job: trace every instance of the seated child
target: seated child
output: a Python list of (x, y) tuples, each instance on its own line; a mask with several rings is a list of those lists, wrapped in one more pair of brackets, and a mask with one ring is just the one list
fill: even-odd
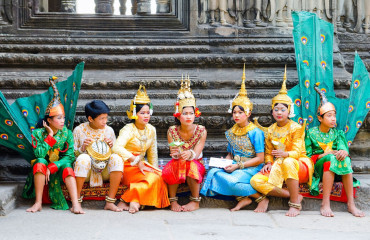
[[(95, 187), (102, 186), (104, 180), (110, 180), (109, 194), (106, 197), (106, 204), (104, 209), (119, 212), (123, 210), (119, 208), (115, 205), (116, 199), (115, 197), (123, 174), (123, 161), (121, 157), (116, 154), (112, 154), (110, 149), (113, 145), (116, 139), (113, 129), (107, 125), (109, 108), (103, 101), (95, 100), (85, 105), (85, 112), (88, 122), (82, 123), (73, 130), (75, 156), (77, 157), (74, 168), (77, 182), (77, 189), (79, 201), (82, 202), (84, 196), (80, 196), (83, 185), (85, 181), (90, 181), (90, 187)], [(105, 156), (96, 156), (92, 157), (92, 149), (89, 153), (89, 150), (94, 142), (100, 142), (96, 146), (100, 145), (104, 147), (105, 143), (109, 146), (103, 154)]]
[[(347, 142), (343, 131), (336, 129), (336, 110), (333, 104), (329, 102), (324, 94), (315, 85), (315, 90), (320, 94), (321, 104), (318, 110), (318, 119), (321, 124), (308, 130), (305, 141), (307, 155), (315, 162), (313, 178), (312, 184), (310, 190), (311, 194), (315, 196), (319, 195), (319, 184), (321, 180), (323, 183), (323, 198), (320, 211), (322, 216), (333, 217), (334, 215), (330, 207), (330, 195), (335, 177), (341, 176), (342, 182), (348, 198), (348, 211), (357, 217), (362, 217), (366, 215), (361, 210), (357, 209), (354, 202), (353, 189), (354, 184), (352, 175), (353, 171), (351, 165), (351, 160), (349, 157)], [(354, 185), (359, 185), (358, 181), (356, 180)]]

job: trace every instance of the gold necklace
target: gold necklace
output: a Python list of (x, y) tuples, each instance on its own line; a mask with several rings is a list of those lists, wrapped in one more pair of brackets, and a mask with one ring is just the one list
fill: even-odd
[[(290, 131), (290, 122), (287, 123), (287, 124), (281, 127), (280, 127), (276, 124), (274, 127), (273, 132), (272, 134), (273, 138), (278, 138), (278, 139), (286, 137)], [(279, 131), (283, 131), (284, 132), (280, 133), (277, 131), (277, 127), (278, 128), (282, 129)]]
[(142, 135), (140, 131), (137, 127), (137, 130), (140, 136), (139, 140), (140, 142), (141, 152), (140, 154), (143, 158), (145, 155), (144, 147), (146, 146), (147, 137), (146, 133), (147, 129), (146, 125), (143, 131), (143, 133)]

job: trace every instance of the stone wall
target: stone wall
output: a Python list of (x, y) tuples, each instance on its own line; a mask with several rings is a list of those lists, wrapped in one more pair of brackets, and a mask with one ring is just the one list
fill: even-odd
[[(231, 115), (227, 113), (229, 102), (235, 95), (240, 87), (243, 63), (246, 63), (247, 88), (248, 94), (254, 104), (253, 117), (259, 117), (260, 124), (267, 126), (273, 122), (270, 113), (270, 101), (280, 88), (283, 75), (284, 65), (288, 65), (288, 89), (297, 84), (297, 76), (291, 26), (276, 26), (276, 20), (272, 21), (262, 18), (266, 26), (254, 26), (238, 25), (237, 21), (227, 21), (227, 25), (217, 24), (217, 12), (214, 24), (209, 21), (211, 14), (202, 1), (174, 1), (172, 14), (120, 17), (110, 17), (99, 15), (81, 15), (70, 13), (40, 13), (37, 9), (37, 1), (27, 0), (8, 1), (4, 0), (6, 12), (2, 15), (4, 24), (0, 26), (0, 89), (11, 104), (17, 98), (45, 91), (48, 86), (48, 75), (53, 74), (63, 79), (70, 75), (75, 65), (81, 61), (85, 61), (85, 69), (75, 125), (85, 121), (83, 108), (86, 103), (94, 99), (103, 99), (111, 107), (110, 124), (117, 133), (128, 121), (125, 113), (140, 83), (144, 83), (154, 104), (154, 114), (150, 122), (157, 127), (160, 157), (167, 158), (166, 130), (175, 122), (172, 116), (174, 103), (182, 74), (189, 74), (192, 81), (192, 89), (203, 116), (196, 120), (207, 127), (208, 137), (204, 152), (206, 157), (225, 155), (226, 143), (224, 132), (233, 125)], [(369, 36), (365, 34), (337, 31), (334, 58), (335, 89), (339, 97), (348, 97), (354, 56), (354, 50), (358, 51), (370, 71)], [(369, 144), (367, 140), (370, 135), (370, 116), (368, 116), (351, 148), (356, 172), (368, 172)], [(0, 170), (6, 161), (6, 171), (17, 171), (16, 154), (1, 146)], [(12, 179), (11, 174), (0, 174), (0, 180)], [(232, 20), (229, 12), (225, 16)], [(24, 174), (25, 170), (19, 170), (20, 174)]]

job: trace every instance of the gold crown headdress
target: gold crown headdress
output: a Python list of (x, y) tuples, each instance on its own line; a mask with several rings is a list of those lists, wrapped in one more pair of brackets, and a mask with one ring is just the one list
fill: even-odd
[(136, 114), (136, 104), (149, 104), (150, 111), (150, 115), (152, 115), (153, 111), (153, 107), (148, 96), (144, 85), (140, 84), (140, 86), (133, 100), (131, 100), (130, 109), (127, 113), (129, 119), (136, 119), (138, 118)]
[(241, 87), (239, 93), (235, 96), (233, 100), (230, 101), (230, 106), (228, 112), (231, 113), (234, 106), (239, 106), (243, 107), (247, 115), (253, 110), (253, 104), (247, 96), (247, 92), (245, 86), (245, 78), (246, 80), (245, 73), (245, 64), (244, 64)]
[(188, 74), (188, 77), (184, 80), (182, 75), (181, 84), (181, 86), (178, 92), (176, 104), (175, 102), (175, 113), (172, 115), (175, 117), (179, 117), (181, 114), (184, 107), (193, 107), (195, 112), (195, 116), (198, 117), (202, 114), (196, 106), (196, 100), (193, 95), (190, 86), (190, 78)]
[(318, 87), (320, 83), (318, 81), (314, 87), (315, 91), (319, 94), (321, 103), (320, 104), (318, 110), (318, 115), (321, 116), (330, 111), (336, 111), (335, 106), (331, 103), (329, 102), (324, 93)]
[(61, 102), (60, 97), (58, 90), (54, 81), (55, 80), (58, 78), (54, 76), (50, 76), (49, 79), (50, 84), (54, 92), (52, 100), (51, 100), (46, 109), (45, 115), (47, 115), (51, 117), (63, 114), (65, 114), (64, 109), (64, 107)]
[(275, 104), (280, 103), (282, 103), (288, 105), (288, 111), (290, 112), (289, 117), (290, 118), (294, 117), (295, 116), (294, 111), (293, 101), (291, 99), (287, 94), (286, 82), (287, 78), (287, 68), (285, 64), (285, 70), (283, 82), (281, 89), (278, 94), (272, 100), (272, 106), (271, 104), (272, 109), (274, 108)]

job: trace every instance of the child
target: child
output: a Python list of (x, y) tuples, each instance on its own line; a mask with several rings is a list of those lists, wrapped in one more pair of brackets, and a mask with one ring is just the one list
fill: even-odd
[(336, 129), (336, 110), (333, 104), (328, 101), (324, 93), (320, 91), (316, 85), (315, 90), (319, 93), (321, 101), (318, 111), (318, 119), (321, 124), (308, 130), (305, 142), (306, 146), (307, 154), (312, 159), (315, 164), (314, 170), (313, 181), (310, 190), (311, 194), (315, 196), (319, 195), (319, 184), (321, 180), (323, 183), (323, 198), (320, 211), (322, 216), (329, 217), (333, 217), (334, 215), (330, 207), (330, 195), (335, 177), (340, 176), (348, 199), (347, 205), (348, 207), (348, 211), (357, 217), (364, 217), (365, 215), (362, 211), (356, 208), (353, 195), (353, 182), (351, 162), (348, 151), (347, 142), (343, 131)]
[[(109, 110), (108, 106), (102, 101), (98, 100), (95, 100), (85, 105), (85, 113), (88, 121), (79, 125), (73, 130), (74, 140), (74, 148), (76, 157), (75, 172), (77, 183), (78, 197), (80, 202), (82, 202), (83, 198), (80, 194), (85, 181), (90, 181), (90, 187), (102, 186), (104, 180), (109, 180), (110, 184), (109, 188), (109, 192), (105, 199), (106, 203), (104, 209), (119, 212), (123, 210), (115, 205), (116, 199), (115, 197), (122, 177), (123, 169), (123, 162), (120, 156), (116, 154), (110, 154), (110, 149), (113, 145), (116, 139), (113, 129), (107, 125)], [(92, 152), (88, 152), (88, 148), (93, 143), (99, 140), (105, 142), (109, 147), (105, 153), (103, 159), (98, 158), (100, 161), (91, 156)]]
[(228, 143), (227, 151), (228, 151), (227, 159), (234, 159), (233, 164), (227, 166), (223, 169), (213, 168), (208, 172), (207, 177), (200, 193), (206, 196), (214, 196), (219, 194), (237, 197), (238, 203), (231, 211), (237, 211), (253, 202), (249, 197), (255, 198), (258, 205), (254, 212), (266, 212), (269, 200), (253, 189), (250, 183), (251, 178), (260, 171), (264, 164), (264, 133), (255, 125), (249, 121), (253, 105), (247, 96), (245, 85), (245, 66), (244, 68), (241, 89), (238, 95), (232, 102), (229, 111), (232, 111), (233, 118), (236, 124), (225, 133)]
[(72, 201), (72, 205), (71, 212), (78, 214), (84, 213), (77, 198), (77, 192), (76, 183), (72, 166), (75, 159), (73, 152), (73, 137), (72, 132), (65, 127), (65, 115), (64, 108), (60, 101), (58, 90), (54, 82), (54, 78), (49, 78), (54, 91), (54, 96), (47, 108), (44, 119), (37, 124), (37, 128), (32, 133), (32, 145), (37, 159), (33, 162), (33, 176), (36, 198), (35, 203), (32, 207), (27, 209), (27, 212), (34, 212), (41, 211), (42, 207), (42, 198), (45, 184), (48, 184), (49, 195), (52, 202), (51, 208), (67, 210), (69, 207), (62, 193), (60, 184), (61, 180), (65, 182)]
[[(199, 117), (200, 113), (196, 105), (196, 101), (190, 89), (190, 78), (185, 79), (185, 84), (181, 80), (181, 87), (178, 93), (177, 101), (175, 105), (175, 119), (176, 125), (169, 128), (167, 135), (168, 143), (177, 142), (181, 142), (184, 144), (179, 147), (170, 147), (171, 156), (173, 159), (164, 167), (162, 176), (164, 180), (168, 185), (169, 195), (169, 199), (171, 203), (171, 210), (176, 212), (185, 211), (193, 211), (198, 209), (202, 197), (199, 197), (200, 183), (202, 182), (205, 172), (205, 168), (202, 159), (203, 154), (202, 153), (207, 135), (205, 127), (194, 123), (195, 117)], [(183, 206), (178, 205), (176, 194), (179, 184), (186, 182), (190, 188), (191, 194), (189, 203)]]
[[(285, 72), (283, 85), (278, 95), (272, 99), (272, 114), (276, 122), (268, 128), (268, 132), (265, 141), (265, 165), (260, 173), (255, 175), (251, 180), (252, 186), (259, 192), (265, 195), (288, 198), (291, 200), (288, 203), (290, 208), (286, 216), (294, 217), (300, 214), (301, 206), (301, 202), (303, 198), (299, 193), (299, 183), (306, 183), (311, 184), (311, 180), (313, 169), (311, 159), (307, 158), (305, 153), (304, 138), (304, 130), (301, 125), (289, 119), (289, 116), (292, 116), (292, 101), (287, 94), (286, 83), (286, 69)], [(284, 180), (288, 189), (283, 189), (282, 187)]]
[[(167, 187), (161, 176), (161, 171), (158, 167), (157, 136), (155, 127), (149, 124), (150, 118), (153, 111), (152, 105), (144, 86), (141, 84), (134, 98), (131, 102), (130, 109), (127, 113), (128, 118), (132, 120), (132, 123), (125, 125), (121, 130), (112, 150), (124, 160), (125, 173), (123, 177), (123, 184), (129, 188), (121, 197), (118, 207), (128, 209), (129, 213), (133, 214), (137, 212), (144, 206), (153, 206), (157, 208), (163, 208), (169, 206)], [(148, 162), (144, 160), (146, 155)]]

